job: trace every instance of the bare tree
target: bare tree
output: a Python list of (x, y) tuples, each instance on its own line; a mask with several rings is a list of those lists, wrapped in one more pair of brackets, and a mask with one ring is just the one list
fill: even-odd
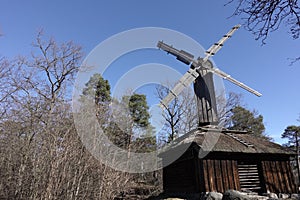
[(0, 118), (4, 117), (4, 116), (6, 113), (10, 103), (11, 103), (11, 96), (19, 89), (17, 86), (13, 85), (12, 79), (11, 78), (16, 71), (14, 68), (11, 68), (11, 62), (6, 59), (7, 58), (2, 57), (1, 59), (0, 57)]
[(257, 39), (262, 39), (263, 44), (264, 43), (270, 32), (277, 30), (282, 24), (286, 25), (288, 28), (290, 33), (294, 39), (298, 39), (300, 32), (300, 9), (299, 5), (298, 0), (230, 0), (229, 4), (230, 3), (237, 2), (237, 7), (233, 15), (241, 15), (245, 20), (245, 25), (249, 31), (253, 32), (257, 37)]
[[(80, 47), (71, 42), (59, 44), (52, 38), (48, 39), (39, 31), (34, 46), (32, 57), (19, 57), (12, 61), (0, 60), (0, 115), (0, 199), (113, 199), (135, 184), (135, 180), (132, 175), (112, 169), (92, 156), (82, 143), (79, 136), (76, 132), (70, 100), (72, 85), (83, 54)], [(112, 126), (103, 111), (99, 110), (95, 115), (104, 118), (98, 121), (110, 127), (105, 130), (111, 135), (121, 134), (120, 130)], [(119, 164), (118, 156), (113, 152), (104, 152), (111, 155), (114, 163)], [(96, 147), (98, 141), (95, 137), (90, 143)], [(119, 122), (128, 121), (126, 117)], [(123, 138), (116, 138), (119, 142)], [(81, 123), (87, 123), (83, 119)]]
[[(168, 133), (168, 138), (167, 142), (171, 141), (177, 137), (197, 128), (198, 124), (198, 116), (194, 94), (190, 90), (186, 90), (179, 95), (170, 105), (166, 106), (163, 113), (163, 117), (165, 121), (166, 125), (165, 131)], [(223, 94), (220, 94), (217, 98), (217, 105), (219, 121), (219, 127), (229, 127), (231, 124), (231, 118), (232, 114), (231, 110), (236, 107), (242, 105), (242, 95), (230, 92), (227, 97)], [(156, 89), (157, 96), (161, 100), (168, 94), (169, 89), (159, 85)]]
[[(197, 109), (192, 105), (195, 105), (195, 100), (194, 96), (190, 90), (185, 90), (177, 97), (167, 106), (164, 105), (163, 117), (166, 123), (165, 129), (168, 133), (168, 137), (167, 142), (169, 142), (175, 139), (180, 136), (180, 133), (183, 134), (197, 127), (198, 121)], [(159, 100), (163, 100), (165, 96), (169, 93), (169, 89), (163, 86), (158, 86), (156, 89), (156, 94)]]
[(230, 92), (227, 97), (223, 94), (218, 95), (216, 101), (217, 101), (217, 105), (219, 122), (219, 126), (224, 127), (229, 127), (231, 124), (232, 109), (233, 109), (238, 106), (242, 106), (242, 95), (231, 92)]

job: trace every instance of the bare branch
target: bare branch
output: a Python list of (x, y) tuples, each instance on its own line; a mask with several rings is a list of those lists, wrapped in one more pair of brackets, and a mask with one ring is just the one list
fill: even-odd
[(232, 4), (237, 1), (236, 9), (233, 15), (237, 15), (241, 16), (245, 21), (244, 25), (247, 29), (255, 34), (257, 40), (261, 39), (263, 44), (264, 44), (270, 32), (276, 31), (280, 27), (282, 23), (287, 27), (288, 27), (291, 34), (294, 39), (298, 39), (300, 31), (300, 8), (298, 4), (298, 0), (231, 0), (226, 4)]

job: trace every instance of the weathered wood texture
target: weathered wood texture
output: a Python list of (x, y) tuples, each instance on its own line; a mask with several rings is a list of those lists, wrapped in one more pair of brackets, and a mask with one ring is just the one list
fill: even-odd
[(265, 182), (266, 190), (270, 192), (279, 193), (297, 193), (297, 189), (294, 178), (292, 172), (291, 165), (290, 167), (289, 161), (262, 161), (263, 174)]
[(237, 190), (248, 189), (261, 193), (269, 192), (278, 193), (298, 193), (289, 159), (290, 155), (280, 154), (249, 154), (237, 152), (236, 153), (220, 152), (211, 152), (203, 159), (198, 158), (198, 150), (190, 147), (184, 154), (173, 163), (163, 169), (163, 186), (165, 192), (176, 193), (196, 193), (213, 191), (222, 192), (231, 189)]
[[(213, 191), (224, 192), (229, 189), (240, 190), (240, 185), (238, 173), (237, 161), (231, 160), (213, 160), (207, 159), (209, 160), (199, 160), (201, 166), (202, 163), (203, 167), (203, 174), (204, 178), (203, 183), (205, 187), (205, 191)], [(203, 188), (200, 184), (200, 189)]]
[(209, 125), (211, 124), (215, 125), (218, 124), (217, 110), (216, 103), (215, 93), (213, 79), (213, 74), (207, 70), (204, 69), (197, 72), (201, 74), (195, 81), (194, 86), (194, 91), (197, 98), (197, 104), (199, 120), (199, 126)]
[(258, 192), (262, 192), (262, 190), (263, 188), (257, 163), (238, 163), (239, 180), (240, 182), (241, 190), (249, 190)]
[(186, 160), (181, 160), (174, 163), (168, 166), (163, 169), (163, 187), (165, 192), (173, 192), (177, 193), (184, 192), (197, 192), (196, 189), (197, 182), (196, 184), (195, 168), (194, 159), (190, 159)]

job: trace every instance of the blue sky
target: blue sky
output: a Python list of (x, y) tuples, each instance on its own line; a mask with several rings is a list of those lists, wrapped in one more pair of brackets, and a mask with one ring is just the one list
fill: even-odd
[[(198, 42), (205, 48), (218, 41), (232, 26), (241, 23), (240, 17), (229, 18), (233, 12), (235, 5), (223, 6), (228, 1), (212, 0), (194, 0), (188, 1), (170, 0), (160, 1), (156, 0), (146, 1), (131, 0), (123, 1), (119, 0), (103, 1), (60, 1), (56, 0), (50, 1), (31, 0), (25, 1), (3, 0), (0, 9), (0, 31), (3, 35), (0, 39), (0, 54), (12, 58), (18, 55), (30, 55), (31, 46), (38, 29), (43, 28), (46, 34), (52, 36), (60, 42), (72, 40), (83, 47), (87, 55), (96, 45), (113, 35), (133, 28), (146, 27), (161, 27), (176, 30), (189, 36)], [(274, 138), (276, 142), (282, 143), (280, 136), (287, 125), (298, 124), (297, 120), (300, 112), (300, 97), (299, 88), (300, 62), (290, 66), (288, 58), (293, 58), (300, 55), (299, 50), (300, 40), (292, 40), (286, 27), (282, 26), (280, 30), (272, 33), (267, 40), (267, 45), (261, 46), (261, 41), (256, 41), (254, 35), (247, 31), (243, 27), (234, 34), (233, 38), (226, 42), (223, 48), (213, 59), (219, 68), (228, 73), (233, 77), (260, 91), (264, 95), (259, 98), (225, 81), (226, 91), (231, 91), (243, 94), (245, 103), (250, 110), (254, 108), (263, 115), (267, 134)], [(152, 59), (145, 58), (146, 63)], [(160, 60), (162, 58), (155, 58), (154, 61)], [(161, 54), (167, 58), (171, 56)], [(136, 63), (141, 64), (143, 59)], [(182, 68), (182, 73), (186, 70)], [(105, 77), (109, 79), (114, 77)]]

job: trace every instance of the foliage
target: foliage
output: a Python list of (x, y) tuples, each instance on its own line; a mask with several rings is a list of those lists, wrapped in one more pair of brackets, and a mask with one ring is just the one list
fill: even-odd
[[(0, 199), (113, 199), (123, 191), (134, 184), (134, 180), (128, 173), (116, 171), (95, 159), (83, 145), (76, 131), (73, 119), (69, 92), (81, 62), (83, 53), (80, 47), (72, 42), (59, 44), (52, 39), (46, 39), (40, 31), (34, 44), (34, 54), (30, 57), (20, 57), (13, 61), (8, 61), (0, 58), (0, 115)], [(95, 75), (87, 85), (86, 94), (94, 89), (96, 95), (92, 96), (101, 107), (101, 101), (110, 101), (108, 82)], [(99, 115), (99, 119), (105, 119), (106, 127), (108, 132), (115, 131), (115, 134), (122, 135), (123, 133), (113, 121), (109, 121), (105, 116)], [(90, 145), (97, 144), (95, 139)], [(103, 110), (96, 112), (100, 114)], [(119, 141), (123, 139), (118, 137)], [(86, 123), (83, 119), (82, 123)]]
[[(91, 104), (92, 103), (96, 104), (95, 105), (95, 110), (99, 125), (103, 128), (101, 129), (109, 130), (113, 130), (109, 128), (110, 122), (110, 111), (109, 106), (112, 100), (110, 90), (110, 85), (108, 81), (103, 78), (100, 74), (96, 73), (90, 77), (90, 78), (86, 84), (82, 91), (82, 95), (80, 97), (81, 107), (90, 107), (87, 105), (85, 105), (90, 103), (91, 102), (85, 100), (92, 100)], [(81, 111), (84, 112), (86, 111)]]
[(216, 100), (217, 102), (217, 107), (219, 122), (219, 126), (224, 127), (229, 127), (231, 124), (231, 120), (232, 112), (231, 112), (235, 107), (242, 106), (242, 95), (231, 92), (230, 92), (226, 98), (226, 96), (222, 94), (218, 95)]
[(100, 74), (97, 73), (93, 75), (85, 85), (86, 86), (83, 90), (83, 95), (86, 96), (93, 97), (95, 100), (95, 104), (99, 104), (100, 102), (104, 103), (105, 102), (110, 102), (111, 100), (110, 89), (110, 85), (107, 79), (106, 81)]
[(281, 136), (281, 138), (286, 139), (288, 139), (288, 143), (283, 145), (286, 146), (292, 149), (296, 152), (296, 156), (295, 157), (294, 162), (293, 162), (298, 174), (298, 185), (300, 182), (300, 175), (299, 160), (299, 156), (300, 152), (299, 151), (300, 133), (300, 126), (290, 125), (291, 126), (287, 126), (287, 127), (284, 131)]
[(149, 108), (147, 104), (146, 97), (145, 95), (141, 94), (134, 94), (129, 97), (128, 105), (130, 113), (131, 116), (136, 127), (139, 127), (144, 128), (149, 126), (150, 124), (149, 119), (150, 121), (150, 115), (148, 111)]
[(130, 115), (130, 117), (132, 120), (132, 132), (131, 143), (132, 147), (131, 149), (136, 152), (150, 152), (154, 150), (156, 150), (156, 138), (153, 133), (154, 133), (154, 127), (151, 126), (150, 121), (149, 107), (147, 103), (146, 96), (142, 94), (140, 94), (134, 93), (133, 95), (129, 96), (123, 96), (123, 101), (127, 102)]
[(237, 130), (241, 130), (250, 131), (257, 136), (262, 137), (269, 139), (271, 139), (264, 135), (265, 127), (263, 123), (263, 116), (261, 115), (256, 115), (258, 114), (254, 111), (252, 111), (252, 112), (243, 107), (239, 106), (237, 106), (231, 110), (232, 114), (231, 118), (231, 125), (228, 127), (231, 129)]
[(284, 131), (281, 136), (281, 138), (289, 140), (287, 141), (289, 142), (285, 145), (293, 148), (296, 150), (296, 149), (299, 145), (300, 137), (300, 126), (290, 125), (291, 126), (287, 126), (287, 127)]
[(156, 143), (156, 138), (154, 134), (154, 128), (150, 126), (147, 130), (146, 133), (140, 136), (133, 141), (134, 150), (135, 152), (144, 153), (151, 152), (155, 151), (157, 146)]

